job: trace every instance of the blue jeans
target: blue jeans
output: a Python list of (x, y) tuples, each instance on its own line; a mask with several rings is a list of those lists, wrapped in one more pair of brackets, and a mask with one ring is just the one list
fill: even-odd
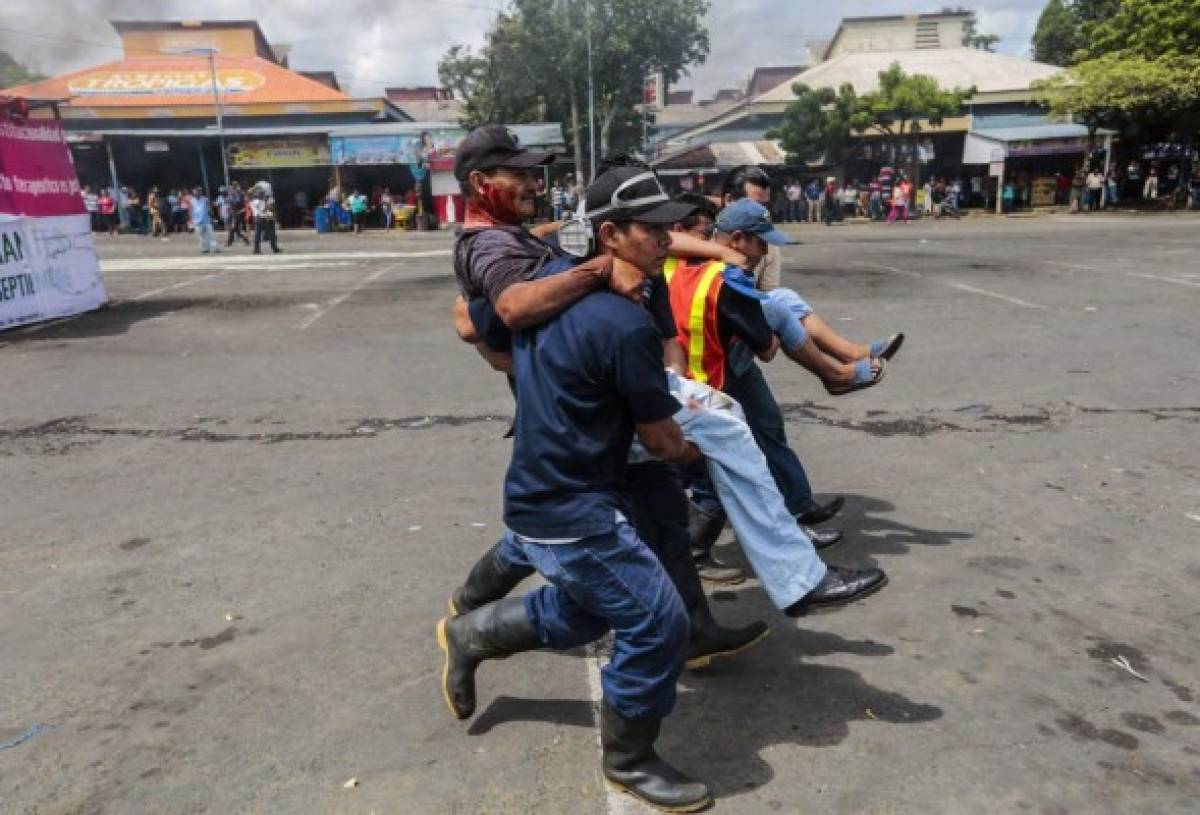
[(709, 475), (720, 497), (719, 510), (723, 508), (747, 557), (770, 599), (779, 609), (787, 608), (809, 593), (825, 576), (826, 567), (786, 506), (752, 433), (736, 404), (727, 405), (728, 397), (704, 385), (683, 379), (670, 371), (668, 379), (672, 393), (700, 402), (702, 410), (683, 409), (674, 416), (686, 438), (696, 444), (704, 455)]
[(592, 537), (568, 544), (536, 544), (507, 530), (498, 553), (500, 562), (515, 572), (532, 566), (551, 584), (529, 592), (524, 598), (526, 613), (544, 646), (561, 651), (593, 642), (611, 629), (615, 633), (612, 659), (600, 670), (604, 700), (624, 717), (662, 719), (672, 711), (676, 697), (676, 681), (682, 670), (689, 633), (688, 616), (676, 590), (660, 563), (623, 518), (613, 534)]
[(798, 457), (787, 442), (783, 415), (758, 365), (751, 360), (748, 365), (737, 374), (731, 367), (726, 373), (724, 392), (740, 404), (754, 438), (765, 457), (769, 469), (790, 513), (794, 515), (809, 510), (813, 504), (813, 493), (805, 471)]

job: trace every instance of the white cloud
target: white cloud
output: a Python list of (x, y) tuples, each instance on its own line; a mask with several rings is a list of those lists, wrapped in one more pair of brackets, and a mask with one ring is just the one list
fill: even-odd
[[(113, 19), (257, 19), (269, 41), (292, 44), (291, 65), (301, 69), (333, 69), (355, 95), (380, 95), (386, 85), (435, 84), (437, 61), (453, 43), (479, 45), (495, 17), (504, 0), (289, 0), (250, 2), (243, 0), (208, 0), (201, 9), (194, 0), (54, 0), (55, 15), (46, 15), (46, 0), (6, 0), (3, 26), (55, 37), (101, 43), (100, 47), (0, 32), (0, 47), (44, 73), (55, 74), (120, 57), (119, 40), (106, 21)], [(708, 61), (678, 83), (703, 95), (744, 81), (755, 66), (803, 63), (809, 40), (829, 38), (842, 17), (934, 11), (948, 5), (961, 5), (979, 13), (981, 31), (1001, 35), (1000, 51), (1028, 54), (1029, 38), (1045, 0), (985, 0), (957, 3), (952, 0), (937, 0), (924, 5), (912, 0), (846, 0), (840, 3), (821, 3), (810, 0), (741, 0), (713, 4), (708, 19), (712, 50)]]

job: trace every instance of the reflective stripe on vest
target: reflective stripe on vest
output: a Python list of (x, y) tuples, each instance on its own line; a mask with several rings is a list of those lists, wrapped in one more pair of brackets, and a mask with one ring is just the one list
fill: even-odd
[[(723, 388), (725, 357), (725, 350), (720, 342), (717, 327), (717, 301), (723, 281), (722, 274), (727, 265), (720, 261), (688, 261), (672, 257), (665, 260), (663, 273), (671, 292), (671, 303), (677, 329), (680, 333), (679, 340), (687, 353), (689, 377), (718, 389)], [(672, 285), (681, 269), (685, 272), (676, 283)]]

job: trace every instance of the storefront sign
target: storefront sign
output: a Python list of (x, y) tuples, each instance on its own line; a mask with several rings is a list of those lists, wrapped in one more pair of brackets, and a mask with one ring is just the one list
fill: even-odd
[[(67, 88), (74, 94), (82, 96), (97, 95), (153, 95), (166, 96), (189, 95), (213, 95), (212, 72), (207, 69), (191, 70), (139, 71), (102, 71), (85, 74), (70, 80)], [(257, 72), (244, 69), (217, 69), (217, 81), (221, 94), (236, 94), (256, 90), (265, 84), (265, 77)]]
[(1017, 141), (1008, 142), (1008, 156), (1013, 157), (1053, 155), (1084, 153), (1087, 148), (1087, 140), (1083, 138), (1063, 138), (1059, 139), (1052, 139)]
[(20, 122), (0, 119), (0, 329), (80, 313), (97, 307), (107, 301), (91, 236), (90, 223), (61, 126), (56, 122)]
[(324, 166), (332, 164), (329, 144), (322, 138), (294, 138), (257, 141), (234, 141), (227, 147), (230, 169), (262, 169)]
[(422, 177), (431, 164), (435, 166), (453, 157), (458, 144), (465, 135), (465, 130), (456, 128), (422, 132), (418, 134), (402, 134), (355, 137), (336, 137), (331, 139), (333, 164), (344, 165), (405, 164), (420, 171)]

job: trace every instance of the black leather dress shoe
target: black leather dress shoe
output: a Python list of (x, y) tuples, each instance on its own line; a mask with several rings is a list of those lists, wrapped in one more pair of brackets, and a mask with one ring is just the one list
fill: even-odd
[(815, 549), (824, 549), (835, 545), (843, 540), (843, 534), (840, 530), (834, 529), (819, 529), (801, 524), (800, 527), (803, 532), (811, 541)]
[(718, 585), (737, 585), (745, 582), (746, 577), (744, 571), (739, 567), (726, 564), (718, 559), (710, 551), (698, 554), (693, 552), (694, 561), (698, 575), (702, 581)]
[(828, 521), (838, 514), (844, 506), (844, 498), (839, 496), (825, 504), (821, 504), (814, 501), (807, 509), (797, 515), (797, 519), (800, 523), (810, 526), (814, 526)]
[(783, 611), (790, 617), (802, 616), (810, 612), (848, 603), (864, 598), (883, 587), (888, 579), (881, 569), (851, 570), (830, 566), (825, 577), (810, 593)]

